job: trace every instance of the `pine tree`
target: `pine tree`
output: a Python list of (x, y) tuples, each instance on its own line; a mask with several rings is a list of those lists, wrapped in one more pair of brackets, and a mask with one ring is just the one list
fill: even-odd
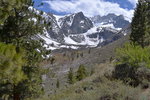
[(0, 80), (0, 82), (4, 83), (8, 81), (9, 81), (9, 83), (17, 84), (17, 83), (21, 80), (26, 78), (22, 78), (25, 76), (22, 70), (22, 66), (25, 65), (25, 58), (24, 60), (25, 53), (24, 51), (20, 49), (19, 51), (16, 51), (16, 47), (15, 46), (10, 44), (9, 45), (3, 44), (5, 43), (0, 43), (0, 70), (1, 68), (0, 77), (1, 82)]
[(72, 68), (70, 68), (70, 70), (68, 74), (68, 80), (69, 84), (74, 84), (76, 80), (75, 79), (74, 73)]
[[(8, 95), (9, 93), (9, 87), (12, 87), (14, 91), (13, 92), (14, 95), (16, 93), (15, 88), (16, 85), (20, 82), (26, 79), (27, 78), (25, 74), (22, 69), (23, 65), (25, 65), (25, 61), (24, 56), (25, 58), (25, 53), (22, 49), (18, 50), (16, 50), (16, 46), (12, 45), (11, 44), (7, 45), (3, 43), (0, 43), (0, 89), (1, 87), (0, 92), (0, 97), (5, 96), (3, 95)], [(2, 99), (6, 99), (8, 98), (4, 98)]]
[[(13, 15), (10, 14), (3, 22), (3, 25), (0, 24), (0, 42), (4, 43), (8, 48), (5, 50), (9, 52), (10, 56), (12, 51), (9, 51), (9, 45), (10, 44), (14, 45), (16, 47), (15, 49), (18, 54), (22, 48), (26, 53), (24, 57), (25, 63), (26, 64), (20, 65), (16, 63), (19, 63), (14, 60), (16, 59), (17, 59), (21, 61), (19, 57), (17, 56), (7, 64), (6, 62), (6, 66), (8, 67), (14, 63), (16, 64), (14, 73), (13, 74), (9, 74), (7, 77), (14, 77), (16, 74), (15, 79), (19, 79), (21, 80), (16, 83), (14, 83), (7, 81), (4, 83), (6, 84), (0, 83), (0, 90), (2, 94), (1, 95), (5, 94), (9, 95), (10, 99), (14, 98), (14, 100), (18, 100), (33, 97), (37, 97), (41, 95), (42, 95), (43, 91), (42, 82), (42, 77), (41, 77), (45, 72), (45, 70), (38, 66), (40, 62), (44, 60), (43, 55), (44, 57), (50, 52), (46, 50), (43, 46), (42, 40), (36, 39), (37, 34), (42, 34), (43, 32), (44, 27), (47, 27), (44, 25), (50, 25), (44, 21), (43, 20), (41, 16), (36, 14), (34, 10), (35, 9), (29, 9), (29, 8), (32, 4), (28, 2), (24, 5), (23, 3), (19, 8), (13, 7)], [(26, 78), (25, 80), (22, 80), (18, 77), (22, 77), (18, 75), (21, 72), (25, 74)], [(4, 90), (2, 89), (5, 89), (1, 87), (1, 85), (6, 88), (8, 89)], [(38, 21), (31, 20), (34, 18), (38, 19), (36, 20)], [(4, 72), (0, 70), (0, 74)], [(6, 73), (1, 77), (5, 77)], [(0, 64), (3, 63), (0, 59)], [(17, 70), (21, 70), (20, 72), (18, 71), (17, 73)], [(27, 1), (31, 1), (29, 0), (24, 0)], [(1, 49), (1, 44), (0, 47)], [(40, 50), (41, 52), (38, 51)]]
[(0, 25), (4, 23), (3, 22), (10, 16), (8, 15), (15, 15), (14, 12), (14, 8), (17, 9), (21, 8), (21, 7), (27, 3), (29, 3), (33, 0), (1, 0), (0, 3), (0, 19), (1, 17), (0, 21)]
[(80, 81), (86, 77), (87, 75), (87, 73), (84, 65), (80, 65), (77, 72), (77, 80)]
[(146, 0), (148, 8), (147, 6), (147, 28), (146, 26), (147, 32), (147, 36), (145, 36), (146, 40), (145, 38), (146, 46), (149, 46), (150, 44), (150, 35), (149, 37), (150, 33), (150, 1), (148, 0)]
[(150, 40), (149, 42), (150, 36), (150, 31), (148, 31), (149, 29), (150, 23), (149, 25), (148, 10), (149, 2), (148, 2), (145, 0), (139, 0), (139, 3), (137, 4), (137, 8), (135, 9), (134, 16), (132, 20), (131, 26), (132, 30), (130, 37), (130, 39), (134, 44), (135, 45), (142, 45), (140, 46), (144, 47), (150, 44)]

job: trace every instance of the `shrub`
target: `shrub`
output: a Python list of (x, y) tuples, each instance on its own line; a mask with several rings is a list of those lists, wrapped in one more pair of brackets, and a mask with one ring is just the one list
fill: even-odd
[(116, 55), (117, 60), (117, 64), (128, 64), (129, 66), (138, 67), (142, 65), (144, 65), (146, 67), (150, 68), (150, 49), (149, 47), (143, 48), (140, 46), (135, 46), (131, 44), (127, 43), (128, 44), (125, 44), (123, 48), (118, 48), (116, 51), (117, 57)]

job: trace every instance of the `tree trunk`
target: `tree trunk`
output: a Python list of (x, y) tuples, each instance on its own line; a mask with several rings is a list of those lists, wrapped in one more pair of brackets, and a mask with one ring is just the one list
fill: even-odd
[(14, 94), (13, 100), (20, 100), (19, 94), (15, 93)]
[(15, 84), (14, 87), (14, 91), (13, 96), (13, 100), (20, 100), (20, 96), (18, 92), (17, 91)]

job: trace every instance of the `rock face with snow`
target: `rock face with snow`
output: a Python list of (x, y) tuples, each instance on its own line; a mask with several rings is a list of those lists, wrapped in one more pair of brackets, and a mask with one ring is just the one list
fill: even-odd
[(118, 16), (114, 14), (109, 14), (105, 16), (103, 16), (101, 17), (100, 15), (92, 17), (91, 19), (94, 23), (95, 24), (107, 25), (108, 24), (113, 24), (115, 28), (123, 28), (127, 27), (127, 24), (128, 26), (130, 22), (126, 20), (125, 19), (123, 15), (120, 15)]
[(47, 21), (51, 23), (51, 24), (48, 29), (46, 29), (50, 37), (58, 42), (62, 42), (64, 37), (65, 36), (61, 33), (59, 25), (58, 25), (56, 17), (49, 13), (50, 14), (45, 13), (42, 15), (46, 20)]
[(101, 45), (105, 45), (114, 41), (122, 37), (123, 35), (124, 34), (119, 34), (119, 31), (112, 28), (106, 27), (107, 28), (103, 28), (98, 32), (88, 35), (89, 38), (95, 38), (100, 37), (98, 38), (99, 40), (103, 39), (103, 41), (98, 44)]
[(73, 14), (69, 16), (67, 16), (58, 20), (61, 21), (61, 25), (60, 23), (61, 27), (61, 31), (66, 35), (73, 34), (81, 34), (86, 32), (91, 28), (93, 27), (93, 23), (92, 22), (89, 18), (85, 17), (83, 13), (82, 12), (78, 12), (80, 13)]
[(77, 49), (84, 46), (85, 47), (91, 47), (102, 46), (112, 42), (120, 38), (125, 35), (126, 35), (125, 30), (124, 31), (120, 31), (123, 29), (128, 26), (129, 26), (130, 22), (123, 17), (125, 16), (120, 15), (118, 16), (114, 14), (109, 14), (105, 16), (98, 16), (100, 15), (90, 18), (87, 17), (81, 12), (73, 14), (64, 16), (58, 16), (51, 14), (44, 13), (42, 16), (48, 21), (51, 22), (51, 26), (47, 29), (45, 31), (45, 35), (40, 37), (46, 42), (48, 48), (50, 49), (52, 48), (53, 49), (68, 48)]

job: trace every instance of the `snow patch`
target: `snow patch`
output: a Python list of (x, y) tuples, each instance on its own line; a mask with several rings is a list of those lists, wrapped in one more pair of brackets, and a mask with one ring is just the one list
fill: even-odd
[(66, 16), (54, 15), (53, 15), (56, 19), (57, 23), (60, 28), (61, 24), (61, 20), (60, 19)]
[(64, 41), (65, 39), (65, 43), (70, 44), (74, 44), (74, 45), (78, 43), (76, 42), (69, 37), (71, 36), (66, 37), (65, 35)]
[(80, 24), (84, 24), (85, 23), (83, 19), (80, 23)]

